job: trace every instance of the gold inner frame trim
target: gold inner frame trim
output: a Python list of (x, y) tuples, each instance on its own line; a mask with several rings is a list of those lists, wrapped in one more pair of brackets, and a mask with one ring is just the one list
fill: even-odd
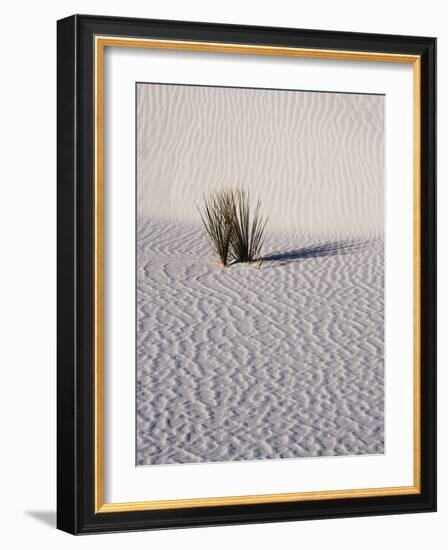
[[(375, 52), (366, 52), (267, 46), (205, 42), (130, 38), (110, 36), (96, 36), (94, 44), (95, 66), (95, 210), (95, 268), (94, 287), (95, 299), (94, 322), (95, 332), (94, 347), (95, 421), (94, 425), (95, 453), (94, 484), (95, 488), (94, 505), (95, 513), (102, 513), (186, 508), (215, 506), (308, 501), (419, 494), (421, 490), (421, 434), (420, 411), (421, 404), (420, 371), (421, 366), (420, 321), (421, 310), (420, 285), (421, 255), (420, 235), (421, 219), (420, 207), (421, 185), (420, 167), (421, 147), (421, 99), (420, 95), (421, 77), (421, 56)], [(226, 53), (375, 62), (404, 63), (413, 65), (413, 259), (413, 332), (414, 338), (413, 361), (413, 485), (407, 486), (267, 494), (152, 501), (109, 503), (104, 502), (104, 52), (106, 47), (139, 48), (216, 53)]]

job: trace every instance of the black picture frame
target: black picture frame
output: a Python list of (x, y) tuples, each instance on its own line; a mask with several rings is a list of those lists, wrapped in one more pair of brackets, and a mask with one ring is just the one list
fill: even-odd
[[(57, 111), (58, 247), (58, 287), (57, 298), (58, 332), (57, 415), (58, 419), (57, 494), (57, 528), (73, 534), (314, 519), (436, 511), (436, 124), (436, 42), (434, 38), (264, 27), (78, 15), (57, 21), (57, 82), (58, 102)], [(95, 155), (94, 98), (94, 40), (97, 35), (266, 46), (413, 55), (419, 57), (421, 70), (420, 163), (421, 190), (420, 209), (421, 220), (420, 321), (421, 357), (420, 380), (420, 491), (415, 494), (340, 498), (303, 501), (195, 507), (170, 509), (98, 512), (95, 507), (95, 377), (94, 373), (95, 255), (95, 202), (94, 191)]]

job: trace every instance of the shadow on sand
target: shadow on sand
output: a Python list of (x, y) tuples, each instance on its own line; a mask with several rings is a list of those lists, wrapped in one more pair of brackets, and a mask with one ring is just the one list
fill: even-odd
[(264, 263), (273, 261), (280, 262), (284, 264), (309, 258), (324, 257), (349, 254), (359, 251), (367, 246), (368, 242), (338, 241), (334, 241), (316, 245), (314, 245), (293, 250), (281, 251), (266, 254), (263, 258)]

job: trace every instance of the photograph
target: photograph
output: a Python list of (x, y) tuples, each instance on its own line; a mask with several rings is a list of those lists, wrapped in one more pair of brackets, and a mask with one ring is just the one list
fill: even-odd
[(295, 459), (357, 455), (382, 455), (385, 451), (384, 294), (384, 236), (385, 224), (384, 159), (385, 97), (381, 94), (351, 93), (139, 82), (135, 83), (136, 240), (136, 466), (214, 462)]

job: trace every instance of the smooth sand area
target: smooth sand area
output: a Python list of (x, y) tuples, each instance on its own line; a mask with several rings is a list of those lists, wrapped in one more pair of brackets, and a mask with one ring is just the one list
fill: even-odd
[(221, 269), (212, 254), (201, 225), (153, 219), (139, 223), (137, 229), (137, 465), (370, 454), (384, 453), (384, 267), (383, 240), (379, 238), (332, 240), (291, 233), (269, 232), (263, 250), (265, 259), (261, 267), (239, 264)]

